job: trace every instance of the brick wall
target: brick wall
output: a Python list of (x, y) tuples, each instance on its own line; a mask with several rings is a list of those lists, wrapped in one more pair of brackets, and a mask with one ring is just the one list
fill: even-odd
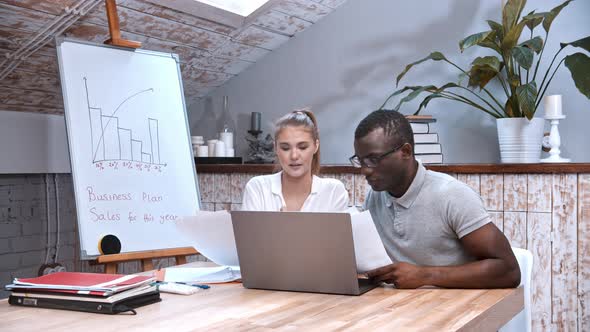
[[(71, 176), (62, 174), (33, 174), (31, 175), (0, 175), (0, 286), (7, 284), (15, 277), (27, 277), (36, 276), (40, 266), (44, 263), (49, 248), (48, 262), (52, 262), (56, 254), (57, 224), (58, 214), (60, 221), (58, 261), (69, 270), (76, 270), (78, 257), (75, 208)], [(50, 243), (47, 247), (47, 229), (48, 213), (50, 224)], [(59, 209), (57, 209), (55, 180), (59, 191)], [(5, 297), (9, 294), (2, 290), (0, 297)]]

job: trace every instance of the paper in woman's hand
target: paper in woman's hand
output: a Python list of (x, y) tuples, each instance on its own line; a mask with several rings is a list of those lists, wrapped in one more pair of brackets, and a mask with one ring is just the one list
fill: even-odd
[(235, 266), (239, 265), (231, 217), (228, 211), (223, 210), (214, 212), (206, 211), (198, 211), (195, 216), (185, 217), (176, 223), (179, 233), (188, 240), (197, 251), (204, 256), (218, 265)]

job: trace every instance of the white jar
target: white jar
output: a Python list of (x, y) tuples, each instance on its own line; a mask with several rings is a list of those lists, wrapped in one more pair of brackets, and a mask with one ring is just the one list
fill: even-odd
[(197, 156), (200, 157), (207, 157), (209, 156), (208, 151), (208, 146), (204, 145), (200, 145), (199, 147), (198, 145)]
[(207, 141), (208, 151), (208, 156), (212, 157), (215, 156), (215, 147), (218, 140), (214, 139)]
[(225, 157), (225, 143), (222, 141), (217, 141), (215, 144), (215, 157)]

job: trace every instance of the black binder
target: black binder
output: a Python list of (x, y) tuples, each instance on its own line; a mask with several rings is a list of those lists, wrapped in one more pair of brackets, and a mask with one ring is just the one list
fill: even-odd
[(34, 293), (29, 293), (28, 296), (17, 296), (11, 295), (8, 300), (9, 304), (14, 305), (54, 309), (58, 309), (80, 311), (95, 313), (114, 314), (125, 312), (131, 312), (135, 314), (134, 308), (161, 301), (160, 295), (159, 291), (156, 291), (128, 298), (112, 303), (86, 301), (72, 300), (68, 300), (51, 298), (35, 297)]

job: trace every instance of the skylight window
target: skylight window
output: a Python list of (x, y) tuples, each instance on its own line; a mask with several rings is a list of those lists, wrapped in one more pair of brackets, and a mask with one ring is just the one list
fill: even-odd
[(246, 0), (248, 1), (240, 0), (195, 0), (202, 3), (203, 3), (237, 14), (241, 16), (246, 17), (252, 13), (263, 5), (270, 0)]

